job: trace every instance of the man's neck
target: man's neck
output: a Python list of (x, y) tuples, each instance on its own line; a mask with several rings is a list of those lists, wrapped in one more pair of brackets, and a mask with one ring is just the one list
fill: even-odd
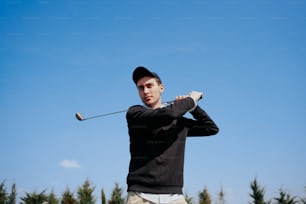
[(150, 105), (152, 106), (147, 106), (150, 108), (155, 109), (163, 107), (162, 106), (161, 100), (160, 100), (155, 104)]

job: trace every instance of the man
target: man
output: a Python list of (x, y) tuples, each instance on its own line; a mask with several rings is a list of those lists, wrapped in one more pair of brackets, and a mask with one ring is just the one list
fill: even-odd
[[(186, 137), (189, 136), (206, 136), (218, 134), (218, 128), (212, 119), (208, 116), (204, 110), (199, 107), (197, 103), (202, 97), (202, 92), (192, 91), (187, 96), (178, 96), (175, 101), (167, 105), (162, 104), (161, 95), (164, 90), (164, 86), (160, 78), (156, 73), (151, 71), (144, 67), (137, 67), (133, 73), (133, 80), (136, 85), (140, 97), (145, 106), (139, 105), (131, 106), (128, 110), (126, 116), (128, 126), (130, 141), (130, 153), (131, 157), (128, 176), (127, 175), (128, 193), (127, 204), (164, 204), (169, 203), (174, 204), (187, 204), (182, 192), (183, 184), (184, 154)], [(186, 112), (191, 112), (194, 119), (183, 117)]]

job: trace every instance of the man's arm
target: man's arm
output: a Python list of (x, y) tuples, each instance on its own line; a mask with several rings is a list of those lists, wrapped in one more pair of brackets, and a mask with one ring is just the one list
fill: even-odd
[(138, 124), (157, 125), (161, 125), (181, 117), (191, 109), (193, 108), (195, 104), (192, 98), (188, 97), (183, 100), (180, 100), (173, 103), (168, 106), (161, 108), (153, 109), (147, 108), (143, 106), (138, 105), (130, 107), (126, 115), (127, 120), (129, 123)]
[(195, 120), (191, 120), (190, 118), (188, 123), (189, 129), (188, 136), (209, 136), (217, 134), (219, 131), (219, 129), (215, 123), (203, 109), (198, 106), (190, 113), (191, 113)]

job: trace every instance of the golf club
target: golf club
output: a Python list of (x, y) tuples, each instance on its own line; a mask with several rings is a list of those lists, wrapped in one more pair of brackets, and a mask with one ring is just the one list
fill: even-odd
[[(80, 121), (82, 121), (95, 118), (99, 117), (103, 117), (106, 116), (120, 113), (128, 111), (126, 110), (121, 110), (119, 111), (118, 111), (107, 113), (94, 116), (92, 116), (84, 118), (80, 112), (77, 112), (75, 115), (76, 119)], [(163, 104), (171, 104), (177, 100), (170, 100), (172, 101), (163, 102)], [(202, 96), (201, 97), (202, 99)]]
[[(93, 116), (87, 117), (86, 118), (79, 112), (76, 113), (75, 116), (77, 120), (82, 121), (95, 118), (99, 117), (103, 117), (106, 116), (120, 113), (128, 111), (126, 110), (119, 110), (121, 111), (117, 111), (103, 114)], [(170, 104), (174, 102), (176, 100), (171, 100), (173, 101), (163, 102), (165, 104)]]
[(84, 118), (81, 113), (77, 112), (75, 115), (76, 119), (80, 121), (82, 121), (95, 118), (100, 117), (106, 116), (114, 114), (123, 113), (121, 112), (125, 112), (128, 110), (123, 110), (119, 111), (109, 113), (103, 114), (102, 114), (94, 116)]

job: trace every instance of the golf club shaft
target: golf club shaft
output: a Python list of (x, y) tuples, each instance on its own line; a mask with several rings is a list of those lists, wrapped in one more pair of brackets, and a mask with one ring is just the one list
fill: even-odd
[[(79, 113), (77, 113), (75, 114), (76, 118), (80, 121), (91, 119), (99, 117), (102, 117), (106, 116), (120, 113), (128, 111), (126, 110), (121, 110), (119, 111), (118, 111), (107, 113), (94, 116), (92, 116), (85, 118)], [(172, 101), (163, 102), (163, 104), (169, 104), (167, 105), (171, 104), (177, 100), (170, 100)]]
[(86, 118), (82, 118), (82, 120), (86, 120), (95, 118), (100, 117), (106, 116), (114, 114), (123, 113), (121, 112), (125, 112), (128, 110), (120, 110), (122, 111), (117, 111), (103, 114), (92, 116)]
[[(102, 117), (106, 116), (120, 113), (128, 111), (126, 110), (121, 110), (119, 111), (118, 111), (107, 113), (102, 114), (88, 117), (84, 118), (79, 112), (75, 114), (77, 120), (82, 121), (90, 119), (99, 118), (97, 117)], [(173, 101), (164, 102), (164, 104), (170, 104), (174, 102), (176, 100), (171, 100)]]

